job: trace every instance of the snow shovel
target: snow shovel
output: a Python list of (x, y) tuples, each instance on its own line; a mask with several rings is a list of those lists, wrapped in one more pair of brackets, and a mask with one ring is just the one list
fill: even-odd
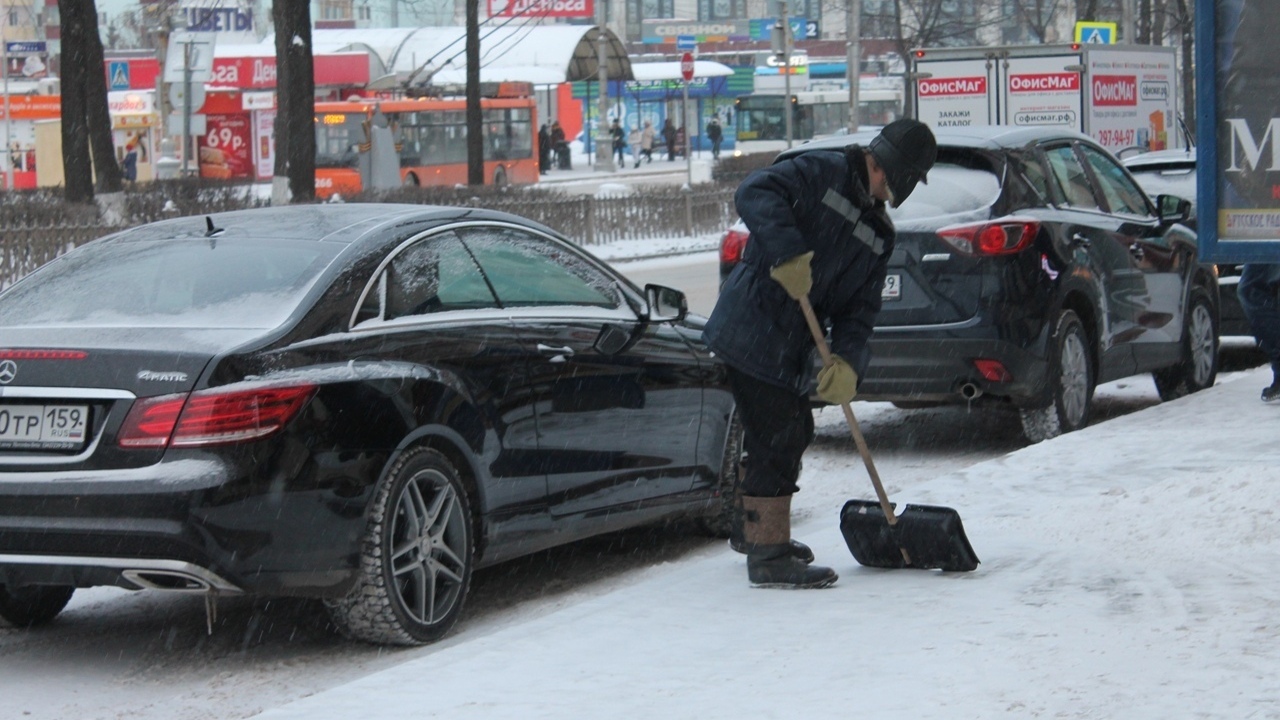
[[(906, 505), (902, 513), (895, 515), (895, 506), (890, 503), (874, 465), (868, 447), (849, 403), (841, 404), (847, 422), (878, 497), (878, 502), (848, 500), (841, 512), (841, 531), (852, 554), (860, 565), (881, 568), (940, 569), (946, 571), (974, 571), (979, 562), (964, 532), (960, 517), (954, 509), (936, 506)], [(799, 302), (825, 366), (831, 366), (833, 357), (808, 298), (800, 297)]]

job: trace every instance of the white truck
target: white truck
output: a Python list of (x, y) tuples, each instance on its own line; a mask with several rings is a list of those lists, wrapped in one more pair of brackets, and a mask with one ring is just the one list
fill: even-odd
[(1178, 124), (1178, 79), (1174, 48), (1155, 46), (1130, 46), (1074, 43), (1067, 45), (1045, 45), (920, 49), (911, 53), (909, 90), (918, 120), (935, 127), (993, 124), (1026, 126), (1043, 125), (1067, 126), (1089, 135), (1115, 154), (1129, 149), (1160, 150), (1185, 146)]

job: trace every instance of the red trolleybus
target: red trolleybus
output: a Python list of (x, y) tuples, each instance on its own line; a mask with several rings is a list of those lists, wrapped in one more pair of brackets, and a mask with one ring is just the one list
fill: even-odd
[[(391, 100), (357, 100), (315, 103), (315, 124), (317, 136), (316, 195), (324, 199), (336, 193), (350, 194), (362, 191), (358, 155), (370, 150), (364, 122), (379, 108), (393, 130), (400, 161), (401, 182), (406, 185), (450, 185), (467, 183), (467, 157), (465, 99), (460, 97)], [(484, 144), (484, 173), (486, 184), (535, 183), (540, 177), (536, 144), (536, 99), (529, 93), (519, 94), (504, 85), (496, 97), (482, 97)], [(520, 96), (503, 97), (504, 92)]]

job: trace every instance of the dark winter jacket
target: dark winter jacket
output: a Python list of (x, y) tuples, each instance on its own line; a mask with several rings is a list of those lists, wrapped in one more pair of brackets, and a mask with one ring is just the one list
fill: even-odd
[(812, 375), (814, 342), (798, 305), (770, 275), (770, 269), (787, 259), (812, 250), (813, 287), (809, 296), (819, 320), (831, 327), (832, 349), (863, 375), (870, 360), (867, 344), (881, 306), (881, 290), (896, 233), (882, 203), (867, 193), (867, 173), (862, 149), (855, 146), (844, 153), (833, 151), (810, 151), (751, 174), (734, 196), (737, 212), (751, 232), (742, 260), (727, 279), (703, 334), (712, 349), (728, 364), (763, 381), (804, 392)]

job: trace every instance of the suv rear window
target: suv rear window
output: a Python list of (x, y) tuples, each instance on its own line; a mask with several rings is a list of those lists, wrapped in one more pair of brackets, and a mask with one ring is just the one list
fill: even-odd
[(996, 202), (1000, 193), (1000, 180), (994, 173), (989, 170), (939, 162), (927, 173), (928, 183), (919, 183), (909, 197), (899, 208), (891, 209), (889, 214), (895, 222), (963, 213), (990, 206)]

